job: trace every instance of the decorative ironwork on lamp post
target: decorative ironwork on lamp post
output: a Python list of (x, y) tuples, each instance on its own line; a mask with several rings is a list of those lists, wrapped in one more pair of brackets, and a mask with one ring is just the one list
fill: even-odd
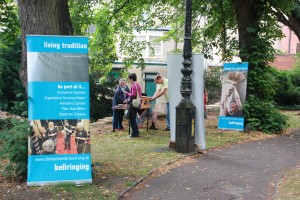
[(184, 42), (183, 55), (184, 59), (183, 63), (183, 67), (180, 72), (183, 74), (183, 78), (181, 80), (181, 85), (180, 92), (182, 96), (182, 99), (176, 108), (176, 132), (175, 149), (177, 152), (186, 153), (194, 151), (194, 129), (195, 111), (195, 107), (192, 102), (190, 98), (192, 91), (192, 82), (191, 75), (193, 71), (191, 67), (192, 61), (192, 44), (191, 40), (192, 20), (192, 0), (186, 0), (186, 10), (185, 29)]

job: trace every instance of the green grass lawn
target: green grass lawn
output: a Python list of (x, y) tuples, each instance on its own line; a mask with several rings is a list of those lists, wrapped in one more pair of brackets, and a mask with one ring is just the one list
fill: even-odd
[[(93, 183), (83, 185), (79, 187), (71, 184), (60, 184), (56, 186), (47, 186), (40, 189), (52, 194), (54, 199), (117, 199), (119, 194), (132, 186), (143, 177), (156, 169), (162, 169), (167, 168), (167, 163), (173, 162), (179, 159), (183, 159), (188, 155), (178, 153), (168, 147), (170, 140), (170, 133), (162, 131), (165, 126), (164, 120), (159, 120), (157, 124), (159, 131), (148, 131), (141, 129), (139, 138), (128, 138), (128, 129), (121, 132), (110, 132), (111, 128), (111, 123), (101, 124), (96, 123), (91, 125), (92, 159), (94, 164), (93, 173)], [(217, 117), (210, 117), (205, 121), (206, 141), (207, 149), (213, 148), (217, 148), (239, 142), (250, 141), (271, 137), (277, 137), (274, 135), (264, 134), (260, 132), (254, 132), (246, 133), (238, 131), (226, 131), (217, 129)], [(291, 128), (299, 127), (300, 115), (296, 115), (296, 112), (287, 111), (283, 114), (290, 116), (289, 123)], [(291, 183), (300, 182), (300, 178), (295, 179), (295, 176), (292, 176)], [(284, 189), (280, 189), (279, 193), (286, 193)], [(293, 194), (299, 194), (297, 189)], [(289, 180), (288, 175), (284, 180)], [(286, 186), (292, 189), (294, 186)], [(299, 170), (292, 173), (299, 173)], [(299, 185), (294, 185), (299, 188)]]

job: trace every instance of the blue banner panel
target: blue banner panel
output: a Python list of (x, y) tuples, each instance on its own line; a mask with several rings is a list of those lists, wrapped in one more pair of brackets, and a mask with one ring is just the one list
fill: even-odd
[(224, 71), (248, 71), (248, 62), (242, 62), (240, 63), (224, 63)]
[(242, 117), (228, 117), (220, 116), (219, 119), (218, 124), (218, 128), (221, 129), (225, 129), (236, 130), (243, 131), (244, 129), (244, 118)]
[(30, 126), (30, 133), (28, 139), (28, 180), (27, 184), (31, 186), (38, 185), (54, 184), (62, 182), (79, 183), (88, 183), (92, 182), (91, 173), (90, 134), (90, 114), (89, 75), (88, 52), (88, 37), (57, 36), (27, 35), (27, 62), (28, 96), (28, 115)]
[(45, 185), (49, 182), (57, 182), (58, 179), (64, 182), (77, 182), (75, 181), (81, 182), (81, 180), (85, 180), (85, 182), (92, 182), (91, 165), (91, 154), (72, 154), (58, 155), (52, 154), (54, 155), (41, 155), (29, 156), (28, 161), (28, 165), (32, 168), (28, 172), (28, 185)]
[(39, 120), (48, 119), (90, 119), (89, 96), (89, 82), (28, 82), (28, 93), (29, 101), (28, 99), (29, 107), (28, 116), (30, 120), (41, 119)]
[(49, 52), (70, 53), (88, 53), (88, 38), (86, 37), (81, 37), (59, 36), (54, 36), (48, 35), (50, 36), (34, 35), (28, 35), (26, 36), (27, 48), (27, 52)]
[(218, 126), (219, 129), (229, 129), (243, 131), (244, 129), (244, 116), (243, 105), (246, 99), (247, 78), (248, 70), (248, 63), (244, 62), (238, 63), (224, 63), (224, 70), (222, 84), (222, 89), (219, 119)]

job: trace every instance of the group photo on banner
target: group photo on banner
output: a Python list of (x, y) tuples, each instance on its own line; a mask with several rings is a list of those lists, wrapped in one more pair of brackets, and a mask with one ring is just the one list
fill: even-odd
[(77, 184), (88, 183), (92, 182), (90, 130), (89, 76), (88, 53), (88, 37), (64, 36), (26, 35), (27, 50), (28, 106), (28, 118), (30, 126), (28, 141), (28, 169), (27, 186), (40, 186), (65, 182)]
[(218, 129), (228, 129), (244, 131), (244, 116), (243, 105), (246, 100), (247, 77), (248, 69), (248, 63), (244, 62), (242, 63), (224, 63), (224, 69), (222, 83), (222, 89), (220, 107), (220, 111), (218, 125)]

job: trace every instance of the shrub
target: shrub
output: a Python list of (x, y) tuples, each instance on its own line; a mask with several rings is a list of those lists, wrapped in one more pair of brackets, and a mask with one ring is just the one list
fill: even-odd
[[(5, 40), (4, 38), (0, 37), (0, 43), (3, 45), (0, 45), (0, 100), (1, 98), (0, 106), (0, 110), (4, 110), (17, 115), (21, 115), (24, 110), (13, 109), (19, 102), (25, 100), (25, 89), (23, 86), (19, 76), (19, 71), (21, 60), (21, 38), (15, 38), (15, 41), (13, 43)], [(17, 94), (24, 94), (23, 96), (17, 96)], [(27, 109), (28, 108), (22, 108)]]
[(247, 117), (246, 118), (245, 125), (250, 126), (252, 130), (260, 130), (266, 133), (280, 133), (283, 129), (287, 127), (287, 117), (280, 113), (277, 108), (276, 108), (272, 102), (268, 101), (259, 100), (259, 99), (252, 95), (250, 95), (247, 100), (245, 106), (244, 104), (244, 109)]
[(204, 77), (205, 87), (207, 91), (208, 95), (208, 103), (210, 104), (215, 103), (220, 101), (221, 94), (222, 88), (222, 84), (221, 79), (222, 71), (220, 67), (214, 66), (215, 67), (210, 67), (204, 71)]
[[(0, 142), (2, 143), (2, 147), (0, 150), (0, 159), (7, 159), (8, 163), (5, 167), (3, 173), (5, 177), (10, 178), (15, 178), (19, 180), (24, 180), (27, 175), (27, 171), (28, 139), (28, 130), (29, 126), (27, 120), (22, 120), (11, 118), (9, 123), (7, 118), (4, 123), (8, 123), (6, 127), (8, 128), (0, 130)], [(3, 120), (2, 121), (3, 124)]]
[(296, 69), (295, 69), (291, 71), (279, 71), (275, 70), (274, 74), (277, 83), (275, 89), (275, 97), (274, 99), (277, 104), (282, 107), (295, 107), (300, 105), (300, 71)]
[(111, 116), (112, 114), (112, 102), (114, 94), (115, 87), (117, 84), (117, 80), (113, 78), (110, 79), (112, 80), (106, 80), (99, 82), (101, 83), (90, 82), (90, 107), (91, 107), (90, 111), (91, 119), (92, 121), (103, 118), (107, 116)]

